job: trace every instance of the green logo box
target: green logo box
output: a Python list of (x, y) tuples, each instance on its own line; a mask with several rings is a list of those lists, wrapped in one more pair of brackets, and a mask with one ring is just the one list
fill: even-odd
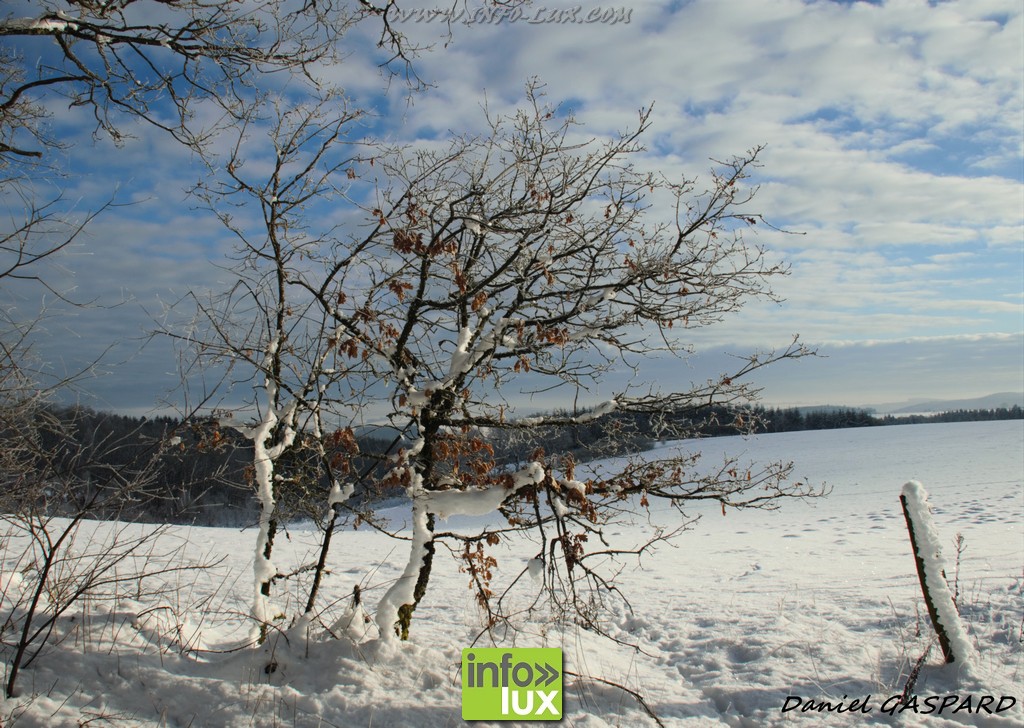
[(465, 648), (462, 652), (462, 718), (467, 721), (475, 720), (557, 721), (562, 719), (562, 650), (558, 648)]

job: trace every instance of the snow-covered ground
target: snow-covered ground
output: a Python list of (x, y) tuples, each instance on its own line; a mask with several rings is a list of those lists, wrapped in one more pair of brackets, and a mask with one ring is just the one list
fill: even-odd
[[(728, 452), (754, 460), (793, 460), (799, 477), (832, 485), (831, 495), (813, 502), (791, 502), (776, 512), (726, 512), (710, 504), (692, 531), (638, 563), (628, 560), (618, 582), (634, 608), (607, 614), (607, 627), (620, 644), (537, 617), (523, 625), (518, 647), (563, 647), (566, 670), (585, 677), (565, 679), (565, 725), (586, 727), (658, 725), (632, 695), (601, 680), (630, 687), (665, 726), (1024, 725), (1024, 422), (923, 425), (795, 433), (665, 444), (664, 448), (699, 447), (711, 464)], [(460, 724), (459, 652), (479, 633), (481, 616), (454, 559), (439, 558), (428, 595), (414, 616), (411, 641), (394, 648), (371, 641), (271, 639), (265, 648), (232, 651), (249, 629), (242, 615), (251, 609), (254, 530), (174, 528), (146, 551), (151, 565), (223, 560), (212, 568), (117, 584), (117, 600), (87, 599), (65, 615), (52, 642), (18, 680), (23, 694), (0, 705), (0, 725), (9, 726), (102, 725), (205, 726), (454, 726)], [(899, 501), (902, 484), (915, 478), (928, 490), (952, 581), (957, 533), (965, 539), (958, 579), (960, 612), (978, 657), (971, 671), (943, 664), (936, 644), (917, 679), (918, 708), (891, 715), (885, 711), (932, 638)], [(329, 618), (341, 617), (356, 583), (369, 610), (403, 569), (407, 546), (365, 529), (338, 534), (326, 586)], [(315, 535), (309, 528), (292, 528), (276, 558), (306, 564)], [(26, 580), (14, 567), (18, 539), (3, 539), (3, 609)], [(500, 576), (520, 572), (533, 554), (511, 542), (495, 549)], [(998, 715), (975, 712), (982, 697), (1014, 697), (1016, 706)], [(830, 701), (844, 712), (803, 712), (808, 701)], [(112, 526), (100, 524), (91, 538), (105, 538)], [(141, 559), (118, 566), (122, 575), (141, 565)], [(77, 548), (88, 547), (84, 529)]]

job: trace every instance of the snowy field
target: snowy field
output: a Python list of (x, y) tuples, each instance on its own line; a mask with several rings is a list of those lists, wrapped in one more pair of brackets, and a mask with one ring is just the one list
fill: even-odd
[[(563, 647), (566, 676), (563, 725), (584, 727), (833, 725), (1024, 726), (1024, 422), (923, 425), (794, 433), (667, 444), (661, 447), (699, 447), (710, 465), (729, 453), (756, 461), (793, 460), (799, 477), (832, 485), (832, 495), (810, 503), (790, 502), (777, 512), (727, 512), (708, 505), (692, 530), (639, 563), (626, 560), (619, 582), (634, 607), (607, 615), (607, 627), (622, 643), (592, 636), (538, 615), (522, 625), (518, 647)], [(410, 642), (393, 649), (367, 641), (272, 639), (265, 648), (236, 649), (249, 630), (243, 616), (251, 605), (253, 530), (173, 528), (142, 556), (119, 565), (121, 576), (143, 566), (220, 562), (208, 569), (178, 571), (112, 586), (112, 599), (87, 598), (60, 619), (51, 643), (18, 679), (23, 694), (0, 705), (0, 725), (9, 726), (370, 726), (382, 728), (460, 726), (459, 652), (479, 634), (481, 616), (454, 559), (439, 550), (429, 594), (415, 614)], [(957, 578), (961, 614), (979, 656), (971, 671), (943, 664), (936, 644), (917, 679), (918, 710), (887, 713), (933, 635), (925, 612), (899, 500), (900, 488), (914, 478), (928, 489), (952, 584), (956, 535), (962, 533), (964, 548)], [(365, 529), (339, 534), (332, 552), (325, 623), (342, 616), (354, 584), (360, 584), (369, 611), (404, 566), (407, 546)], [(3, 539), (2, 609), (15, 600), (25, 565), (15, 563), (20, 540)], [(314, 533), (299, 526), (278, 541), (296, 565), (310, 561)], [(512, 543), (496, 548), (498, 580), (523, 570), (532, 553)], [(1014, 697), (1016, 706), (998, 715), (976, 712), (983, 696)], [(80, 533), (76, 548), (85, 550), (109, 537), (113, 527), (102, 523)], [(841, 705), (843, 712), (801, 711), (807, 700)], [(607, 683), (619, 683), (640, 695), (656, 722), (634, 696)], [(954, 695), (940, 714), (924, 712)]]

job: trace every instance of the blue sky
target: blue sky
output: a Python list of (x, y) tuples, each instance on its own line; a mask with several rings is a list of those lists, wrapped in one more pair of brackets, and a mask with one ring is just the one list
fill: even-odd
[[(867, 404), (912, 398), (959, 398), (1024, 388), (1024, 13), (1018, 0), (847, 2), (699, 0), (599, 5), (619, 22), (571, 23), (536, 22), (559, 10), (572, 19), (575, 4), (551, 1), (527, 7), (516, 21), (493, 24), (454, 22), (449, 44), (444, 23), (408, 17), (398, 21), (411, 40), (436, 46), (417, 60), (418, 72), (433, 87), (410, 99), (395, 85), (384, 95), (371, 33), (353, 35), (349, 62), (324, 71), (376, 112), (365, 132), (404, 142), (485, 130), (484, 103), (492, 112), (509, 110), (522, 100), (526, 79), (540, 77), (550, 100), (572, 109), (588, 134), (598, 138), (635, 124), (637, 109), (655, 104), (643, 165), (674, 175), (702, 175), (711, 163), (765, 143), (757, 207), (772, 223), (800, 235), (764, 230), (759, 240), (791, 265), (791, 275), (773, 285), (784, 304), (755, 303), (716, 327), (684, 334), (697, 350), (689, 362), (651, 360), (646, 368), (653, 378), (702, 381), (731, 354), (786, 345), (795, 333), (824, 356), (782, 366), (759, 377), (767, 404)], [(174, 385), (176, 361), (165, 342), (141, 346), (154, 318), (189, 289), (223, 289), (222, 260), (229, 242), (221, 227), (184, 194), (202, 171), (164, 135), (144, 127), (121, 150), (93, 136), (86, 117), (49, 98), (55, 129), (72, 144), (60, 160), (72, 174), (52, 187), (82, 211), (102, 198), (135, 204), (109, 209), (48, 275), (80, 297), (103, 305), (51, 318), (36, 351), (57, 370), (87, 361), (117, 341), (103, 362), (105, 375), (87, 385), (83, 395), (92, 406), (146, 413)], [(30, 295), (16, 302), (28, 313), (39, 304)], [(403, 10), (439, 6), (409, 0)]]

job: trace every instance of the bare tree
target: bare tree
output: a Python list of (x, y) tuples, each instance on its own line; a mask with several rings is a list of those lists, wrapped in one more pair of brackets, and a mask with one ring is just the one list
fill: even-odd
[[(521, 391), (567, 391), (575, 398), (603, 382), (614, 368), (635, 370), (643, 383), (643, 360), (654, 354), (686, 353), (686, 331), (716, 323), (752, 297), (771, 296), (767, 281), (786, 272), (744, 237), (763, 217), (749, 208), (756, 190), (744, 186), (760, 150), (716, 165), (703, 188), (694, 180), (674, 181), (644, 170), (634, 161), (651, 115), (642, 110), (636, 129), (606, 143), (582, 140), (574, 121), (545, 106), (532, 86), (526, 107), (511, 118), (492, 119), (489, 137), (456, 139), (445, 151), (398, 152), (383, 162), (391, 184), (372, 214), (373, 234), (390, 238), (388, 294), (372, 301), (375, 359), (387, 360), (395, 390), (393, 419), (414, 439), (391, 476), (406, 489), (413, 503), (413, 550), (405, 574), (382, 601), (377, 618), (381, 632), (407, 634), (411, 613), (428, 587), (438, 516), (500, 510), (513, 530), (532, 529), (551, 578), (546, 584), (568, 591), (578, 610), (577, 585), (583, 581), (599, 592), (615, 588), (612, 581), (586, 566), (593, 552), (612, 553), (601, 527), (616, 511), (643, 508), (653, 498), (679, 506), (712, 498), (727, 507), (774, 507), (780, 498), (813, 494), (804, 483), (786, 483), (789, 468), (779, 463), (754, 473), (730, 464), (713, 475), (692, 479), (688, 457), (630, 465), (618, 471), (576, 481), (572, 459), (539, 450), (516, 472), (496, 465), (487, 434), (504, 430), (532, 430), (543, 424), (577, 428), (617, 413), (620, 424), (639, 414), (664, 434), (686, 435), (692, 413), (713, 404), (748, 403), (754, 393), (744, 376), (766, 365), (806, 354), (796, 341), (776, 352), (754, 354), (711, 383), (680, 391), (633, 384), (587, 410), (547, 419), (517, 417), (514, 397)], [(499, 538), (493, 530), (470, 538), (445, 533), (463, 543), (462, 555), (486, 605), (490, 601), (484, 545)], [(333, 309), (335, 319), (354, 326), (355, 318)]]
[[(324, 544), (303, 613), (312, 612), (334, 526), (335, 512), (353, 491), (352, 462), (359, 449), (351, 426), (358, 416), (358, 385), (368, 371), (362, 361), (348, 356), (351, 345), (345, 324), (336, 323), (309, 292), (311, 279), (322, 277), (325, 251), (336, 248), (334, 225), (319, 225), (319, 216), (309, 208), (342, 200), (349, 169), (358, 162), (358, 148), (344, 137), (350, 124), (361, 114), (344, 110), (344, 100), (328, 93), (319, 103), (276, 109), (274, 120), (264, 135), (257, 118), (243, 120), (224, 158), (207, 158), (214, 174), (195, 191), (236, 237), (236, 284), (228, 291), (207, 301), (194, 296), (198, 318), (186, 340), (198, 343), (195, 353), (204, 367), (220, 362), (250, 390), (241, 408), (251, 420), (233, 425), (254, 443), (251, 479), (260, 508), (254, 575), (254, 616), (262, 641), (270, 624), (280, 616), (270, 608), (271, 584), (286, 577), (273, 564), (274, 539), (283, 516), (281, 502), (299, 498), (324, 526)], [(271, 158), (268, 171), (261, 165), (251, 174), (245, 159), (262, 153)], [(341, 424), (328, 430), (327, 422)]]
[[(814, 488), (788, 481), (789, 467), (781, 462), (752, 469), (731, 461), (710, 473), (695, 475), (693, 456), (654, 461), (632, 460), (619, 469), (578, 478), (571, 453), (543, 451), (537, 433), (603, 426), (609, 436), (623, 439), (628, 428), (668, 436), (690, 435), (696, 419), (713, 406), (729, 406), (739, 428), (756, 393), (746, 376), (764, 366), (808, 353), (795, 341), (774, 352), (755, 353), (704, 385), (662, 389), (642, 376), (649, 356), (686, 354), (688, 330), (715, 324), (753, 297), (771, 297), (769, 280), (786, 272), (744, 236), (764, 219), (749, 208), (756, 190), (745, 184), (760, 150), (715, 165), (706, 183), (671, 179), (642, 169), (640, 138), (650, 124), (650, 111), (641, 111), (636, 129), (608, 141), (586, 140), (575, 121), (544, 105), (538, 87), (529, 86), (526, 107), (512, 116), (491, 119), (489, 135), (454, 139), (445, 149), (374, 149), (338, 156), (340, 116), (325, 124), (319, 108), (282, 116), (272, 135), (277, 162), (259, 179), (242, 179), (242, 146), (226, 166), (233, 181), (211, 203), (219, 206), (246, 194), (262, 212), (257, 234), (240, 230), (239, 293), (206, 312), (213, 336), (204, 345), (257, 371), (263, 415), (247, 433), (270, 443), (261, 460), (267, 468), (298, 438), (302, 413), (315, 418), (305, 430), (324, 449), (326, 416), (347, 432), (369, 409), (402, 434), (383, 485), (403, 488), (411, 500), (411, 552), (404, 571), (378, 604), (376, 623), (383, 637), (407, 636), (414, 608), (427, 592), (436, 546), (444, 542), (461, 559), (493, 627), (507, 618), (504, 599), (490, 589), (494, 561), (486, 550), (514, 531), (535, 539), (548, 598), (593, 627), (594, 595), (615, 594), (614, 573), (602, 573), (599, 556), (641, 553), (689, 524), (684, 512), (678, 528), (653, 533), (648, 543), (626, 548), (609, 543), (606, 526), (614, 519), (642, 512), (656, 498), (679, 508), (706, 499), (734, 508), (773, 508), (783, 498), (813, 495)], [(522, 391), (564, 391), (575, 402), (626, 369), (640, 382), (561, 415), (526, 418), (516, 407)], [(437, 531), (438, 517), (499, 511), (505, 523), (474, 534)], [(338, 227), (303, 206), (325, 198), (363, 214)], [(537, 444), (521, 462), (499, 462), (494, 447), (505, 434)], [(259, 485), (265, 535), (272, 517), (270, 479)], [(335, 509), (340, 481), (331, 478), (323, 497)], [(237, 207), (224, 221), (237, 227)]]

